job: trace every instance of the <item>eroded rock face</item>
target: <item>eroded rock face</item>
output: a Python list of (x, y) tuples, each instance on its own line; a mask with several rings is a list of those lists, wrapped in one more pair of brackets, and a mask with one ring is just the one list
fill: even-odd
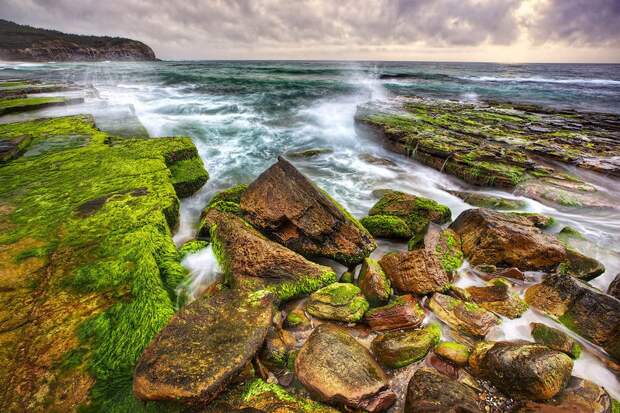
[(371, 306), (379, 306), (388, 302), (392, 292), (390, 280), (388, 279), (378, 262), (370, 258), (365, 258), (360, 271), (358, 282), (362, 292)]
[(379, 263), (393, 284), (399, 291), (420, 294), (427, 294), (433, 292), (442, 291), (446, 289), (449, 283), (448, 275), (442, 266), (441, 262), (434, 252), (426, 249), (419, 249), (411, 251), (388, 253), (381, 258)]
[(487, 286), (481, 287), (476, 286), (468, 287), (467, 291), (475, 302), (482, 307), (499, 315), (502, 315), (511, 319), (519, 318), (528, 308), (527, 304), (515, 293), (511, 292), (507, 281), (499, 279), (495, 279), (490, 281)]
[(318, 256), (330, 258), (347, 265), (358, 264), (375, 249), (376, 245), (372, 237), (364, 227), (324, 192), (317, 187), (286, 160), (279, 158), (278, 162), (261, 174), (247, 189), (241, 198), (240, 207), (244, 217), (253, 225), (281, 244), (305, 256)]
[(248, 293), (237, 290), (223, 290), (210, 297), (200, 299), (180, 310), (144, 351), (135, 369), (133, 387), (134, 395), (143, 400), (172, 400), (187, 403), (208, 402), (217, 396), (254, 356), (266, 337), (274, 312), (273, 304), (275, 297), (267, 291)]
[(516, 410), (516, 413), (612, 413), (612, 403), (611, 398), (605, 389), (587, 380), (581, 379), (576, 377), (572, 377), (567, 387), (559, 394), (555, 397), (545, 402), (527, 401), (521, 407)]
[(384, 411), (394, 403), (396, 396), (389, 388), (387, 377), (383, 371), (365, 347), (359, 343), (341, 327), (327, 324), (322, 324), (312, 333), (297, 355), (295, 363), (295, 373), (300, 381), (318, 400), (337, 405), (345, 405), (354, 409), (360, 409), (372, 412)]
[(543, 282), (530, 287), (526, 292), (525, 299), (529, 305), (556, 318), (570, 329), (593, 343), (603, 347), (615, 360), (620, 360), (620, 300), (604, 293), (573, 277), (565, 275), (555, 274), (545, 278)]
[(424, 367), (417, 370), (411, 379), (407, 389), (405, 413), (417, 413), (421, 412), (436, 413), (481, 413), (483, 412), (478, 403), (478, 397), (475, 391), (471, 388), (438, 372), (433, 369)]
[(450, 228), (460, 235), (462, 242), (462, 250), (472, 265), (490, 264), (502, 267), (516, 267), (522, 270), (545, 270), (554, 268), (566, 259), (566, 252), (564, 246), (554, 237), (544, 233), (537, 228), (526, 218), (518, 215), (506, 214), (484, 209), (471, 209), (465, 211), (451, 224)]
[(620, 299), (620, 273), (619, 273), (610, 284), (607, 291), (608, 294), (618, 299)]
[(377, 337), (373, 341), (371, 345), (372, 351), (380, 362), (384, 365), (390, 368), (399, 368), (420, 360), (424, 358), (429, 351), (439, 342), (441, 335), (440, 327), (436, 324), (432, 324), (420, 330), (407, 330), (391, 331)]
[(476, 345), (469, 359), (469, 363), (475, 374), (490, 381), (509, 396), (537, 400), (546, 400), (552, 398), (564, 389), (571, 376), (573, 364), (572, 359), (565, 354), (551, 349), (543, 345), (538, 344), (502, 342), (481, 342)]
[(491, 328), (501, 323), (501, 320), (492, 313), (474, 303), (468, 302), (442, 294), (436, 293), (431, 298), (429, 302), (429, 307), (438, 318), (460, 333), (475, 337), (484, 337), (489, 332)]
[(355, 322), (360, 320), (363, 316), (369, 305), (361, 292), (360, 288), (352, 284), (346, 283), (333, 283), (313, 293), (308, 300), (306, 304), (306, 311), (312, 316), (323, 319), (347, 322)]
[(423, 309), (417, 301), (412, 295), (404, 295), (393, 298), (392, 302), (384, 306), (371, 309), (366, 312), (364, 316), (365, 321), (368, 323), (372, 330), (379, 331), (384, 331), (398, 329), (415, 328), (421, 325), (425, 317), (425, 313)]
[(275, 242), (269, 240), (237, 216), (210, 208), (204, 219), (210, 227), (211, 241), (219, 263), (224, 272), (227, 283), (233, 286), (252, 289), (267, 288), (275, 292), (281, 300), (287, 300), (301, 295), (310, 293), (336, 280), (336, 275), (331, 268), (314, 263)]

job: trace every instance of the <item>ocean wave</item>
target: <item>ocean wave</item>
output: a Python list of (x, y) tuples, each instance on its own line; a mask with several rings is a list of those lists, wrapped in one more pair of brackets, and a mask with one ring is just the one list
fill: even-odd
[(386, 73), (379, 75), (379, 79), (384, 80), (403, 80), (410, 79), (433, 80), (459, 80), (459, 78), (455, 78), (451, 76), (446, 74), (436, 73), (428, 73), (418, 72), (416, 73)]
[(482, 82), (507, 82), (530, 83), (528, 82), (537, 83), (547, 83), (570, 84), (581, 84), (604, 85), (620, 85), (620, 80), (589, 78), (582, 78), (562, 79), (538, 77), (507, 77), (485, 76), (478, 76), (476, 77), (461, 77), (460, 79), (464, 80)]

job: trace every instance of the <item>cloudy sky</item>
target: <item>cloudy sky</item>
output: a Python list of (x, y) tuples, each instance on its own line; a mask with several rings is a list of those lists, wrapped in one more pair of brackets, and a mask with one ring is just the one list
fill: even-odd
[(83, 34), (113, 35), (133, 38), (147, 42), (162, 59), (342, 59), (530, 62), (620, 62), (620, 0), (191, 0), (0, 0), (0, 17), (20, 23)]

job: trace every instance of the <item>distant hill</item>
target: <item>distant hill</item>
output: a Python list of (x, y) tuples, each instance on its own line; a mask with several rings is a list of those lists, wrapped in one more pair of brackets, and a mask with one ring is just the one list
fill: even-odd
[(55, 61), (153, 61), (157, 59), (152, 49), (144, 43), (134, 40), (116, 37), (87, 36), (83, 35), (67, 34), (58, 31), (36, 28), (0, 19), (0, 60), (40, 62)]

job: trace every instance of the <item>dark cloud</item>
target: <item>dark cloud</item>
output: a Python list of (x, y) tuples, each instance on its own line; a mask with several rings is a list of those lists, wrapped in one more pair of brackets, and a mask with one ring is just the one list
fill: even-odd
[(331, 50), (365, 50), (369, 48), (399, 46), (450, 47), (454, 48), (482, 45), (508, 45), (517, 41), (525, 27), (529, 27), (532, 35), (539, 41), (586, 42), (607, 42), (612, 34), (618, 35), (619, 0), (557, 0), (542, 8), (539, 16), (524, 24), (515, 13), (524, 0), (220, 0), (197, 0), (191, 1), (151, 0), (0, 0), (0, 17), (23, 23), (77, 33), (108, 34), (135, 38), (146, 42), (164, 57), (195, 58), (234, 55), (253, 57), (256, 50), (302, 50), (308, 48)]
[(577, 45), (620, 45), (620, 0), (550, 0), (540, 11), (540, 13), (531, 26), (531, 37), (537, 42), (545, 42), (549, 41)]

